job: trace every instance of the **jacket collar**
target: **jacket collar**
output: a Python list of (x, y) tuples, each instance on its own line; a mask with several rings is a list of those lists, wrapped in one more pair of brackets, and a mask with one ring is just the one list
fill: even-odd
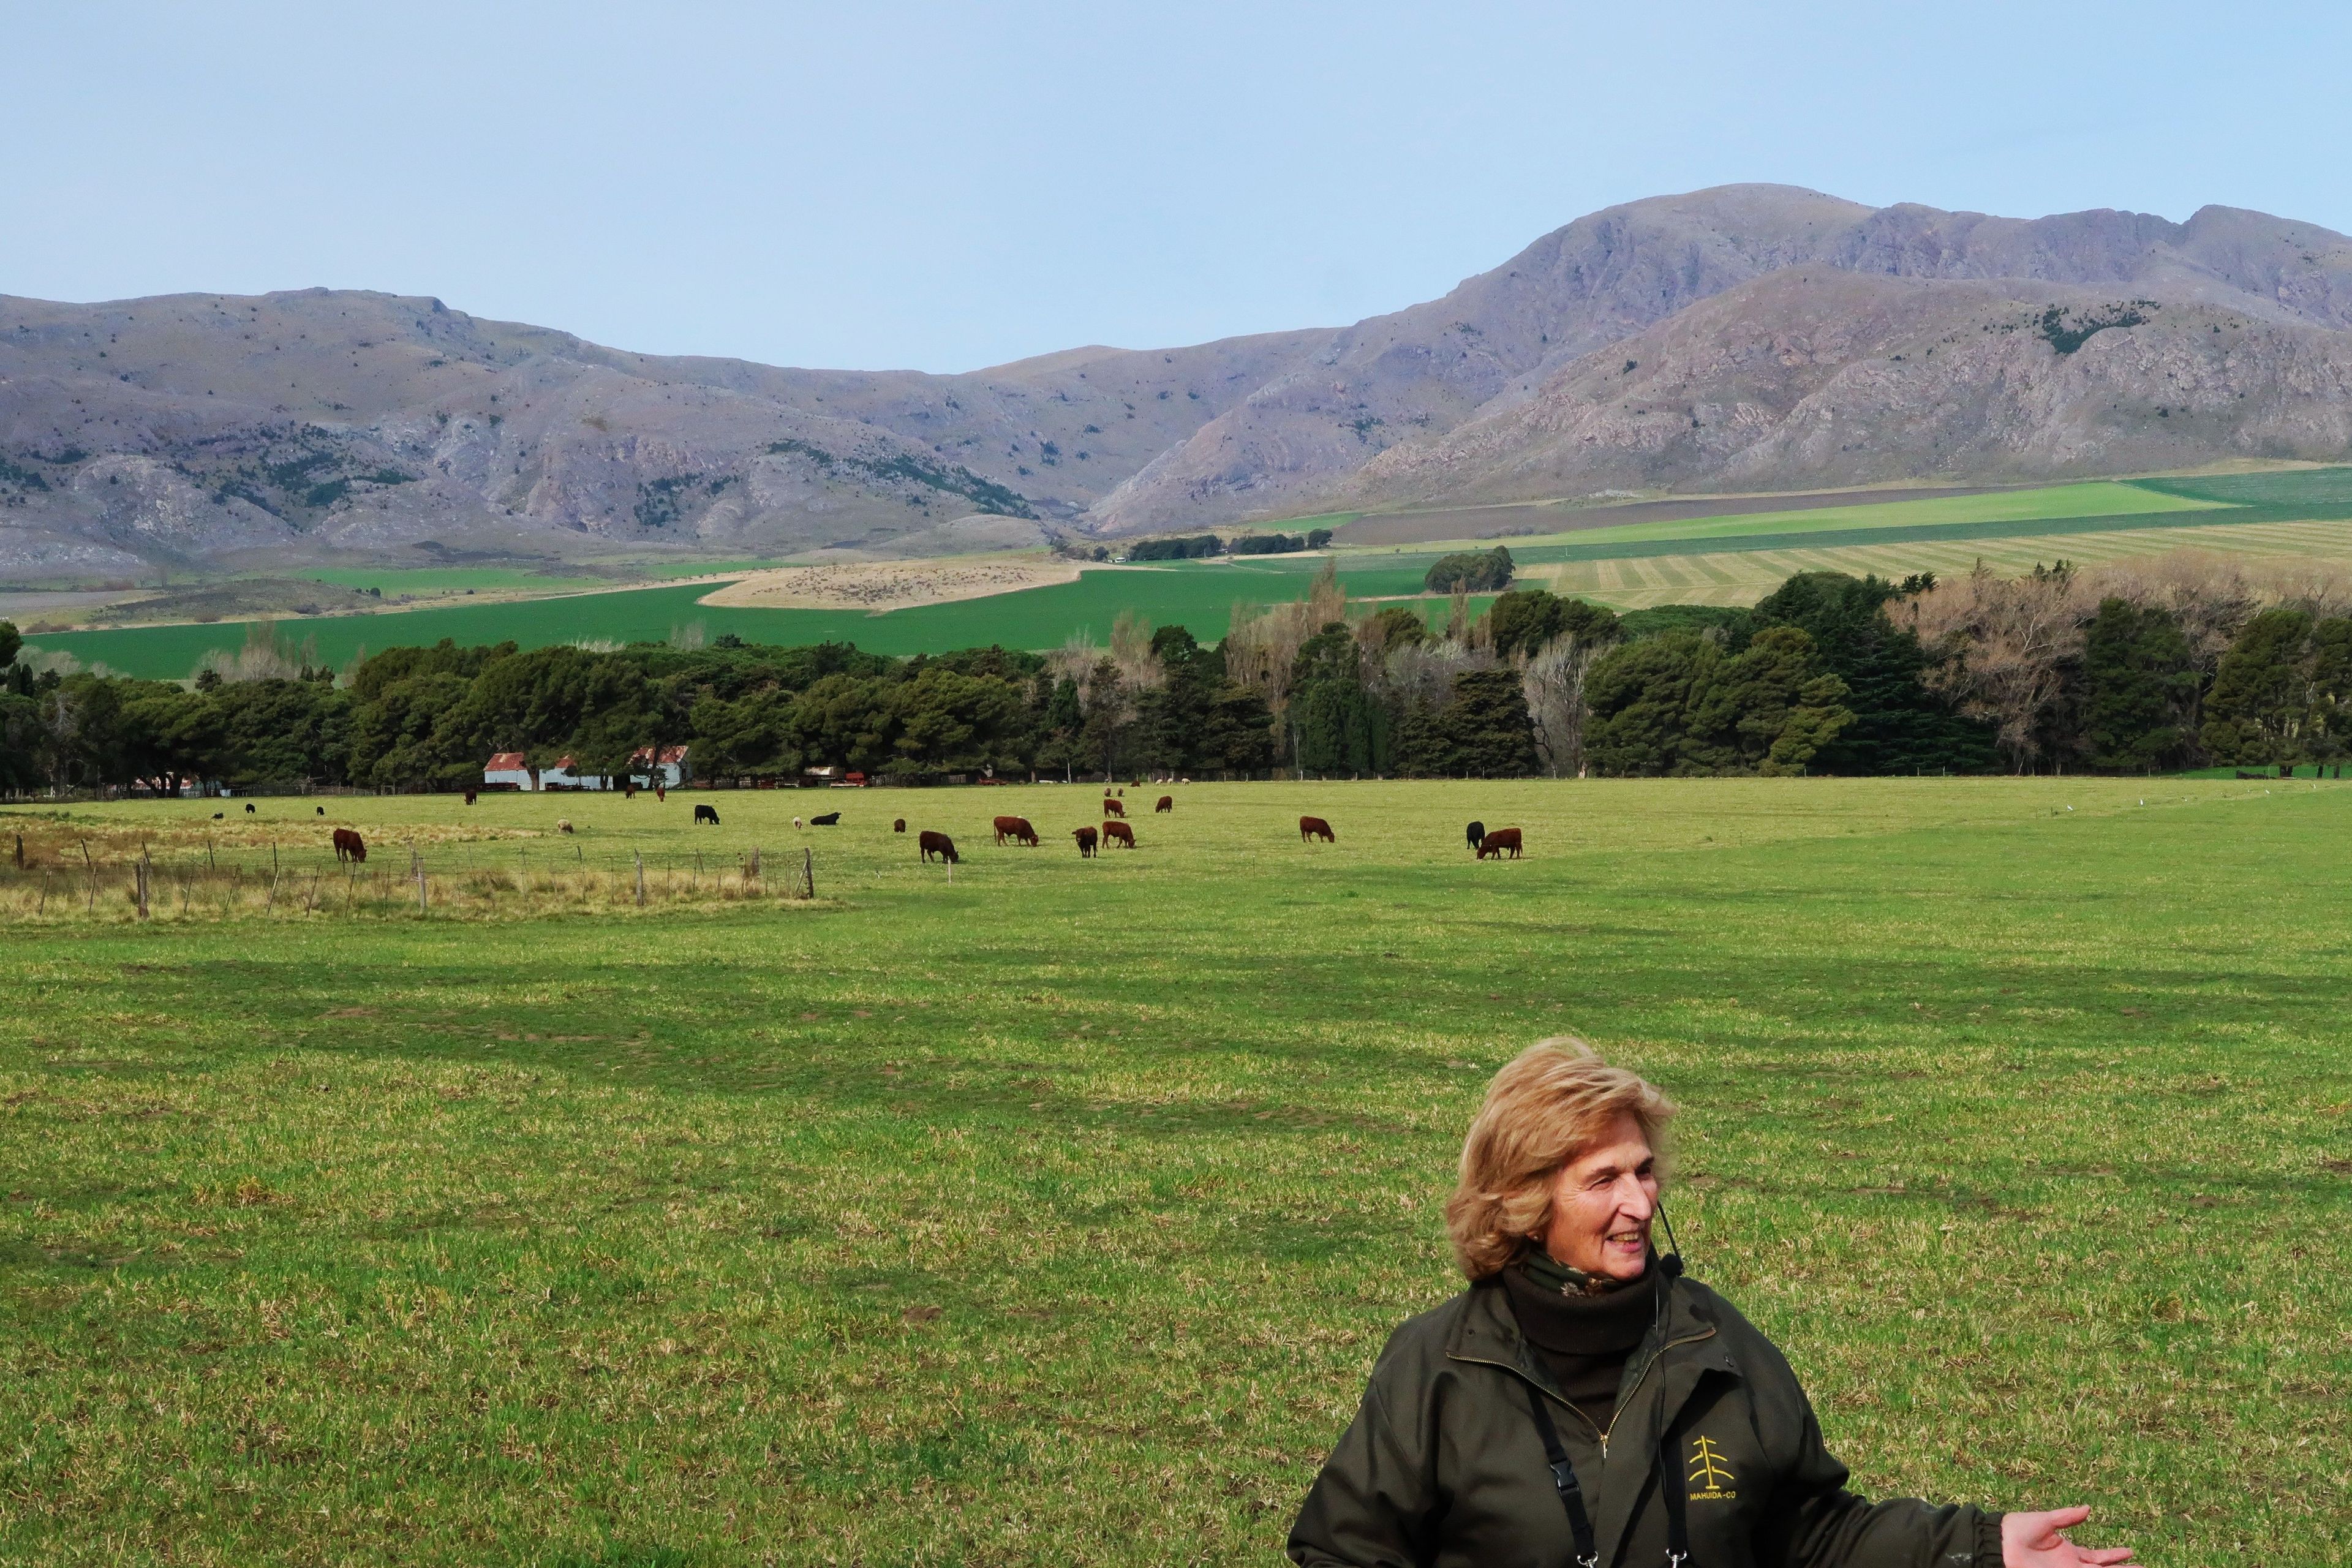
[[(1704, 1379), (1711, 1375), (1738, 1376), (1738, 1364), (1718, 1337), (1718, 1323), (1706, 1300), (1679, 1281), (1666, 1280), (1666, 1309), (1629, 1358), (1622, 1405), (1606, 1442), (1601, 1479), (1594, 1502), (1596, 1535), (1602, 1563), (1614, 1562), (1651, 1483), (1675, 1484), (1680, 1480), (1680, 1455), (1668, 1456), (1674, 1473), (1658, 1476), (1660, 1421), (1670, 1426)], [(1562, 1405), (1568, 1403), (1523, 1335), (1498, 1280), (1488, 1279), (1475, 1284), (1444, 1348), (1447, 1359), (1494, 1365), (1520, 1377)]]

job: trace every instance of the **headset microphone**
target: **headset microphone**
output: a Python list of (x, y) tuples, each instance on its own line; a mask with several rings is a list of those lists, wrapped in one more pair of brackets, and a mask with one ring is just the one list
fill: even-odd
[(1664, 1225), (1669, 1248), (1659, 1258), (1659, 1268), (1669, 1281), (1683, 1276), (1685, 1269), (1673, 1226), (1661, 1200), (1657, 1201), (1656, 1211), (1658, 1219)]

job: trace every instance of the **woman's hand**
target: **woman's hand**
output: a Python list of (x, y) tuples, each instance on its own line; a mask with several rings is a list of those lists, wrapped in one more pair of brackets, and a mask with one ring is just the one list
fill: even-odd
[(2002, 1517), (2001, 1532), (2003, 1568), (2076, 1568), (2082, 1564), (2102, 1565), (2128, 1563), (2133, 1556), (2130, 1548), (2085, 1549), (2067, 1540), (2064, 1531), (2085, 1521), (2091, 1510), (2086, 1507), (2078, 1506), (2041, 1512), (2009, 1512)]

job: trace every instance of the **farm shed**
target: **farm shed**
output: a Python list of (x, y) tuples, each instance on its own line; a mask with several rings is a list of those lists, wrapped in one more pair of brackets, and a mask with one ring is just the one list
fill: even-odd
[(528, 766), (526, 752), (509, 752), (494, 754), (486, 764), (482, 777), (485, 787), (530, 791), (539, 787), (536, 772)]

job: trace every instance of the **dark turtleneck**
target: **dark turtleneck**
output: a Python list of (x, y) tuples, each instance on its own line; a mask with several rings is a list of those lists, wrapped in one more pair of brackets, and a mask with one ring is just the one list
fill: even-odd
[(1601, 1433), (1611, 1426), (1625, 1363), (1652, 1324), (1658, 1307), (1654, 1269), (1635, 1280), (1597, 1291), (1538, 1249), (1531, 1249), (1502, 1270), (1501, 1279), (1517, 1323), (1562, 1394)]

